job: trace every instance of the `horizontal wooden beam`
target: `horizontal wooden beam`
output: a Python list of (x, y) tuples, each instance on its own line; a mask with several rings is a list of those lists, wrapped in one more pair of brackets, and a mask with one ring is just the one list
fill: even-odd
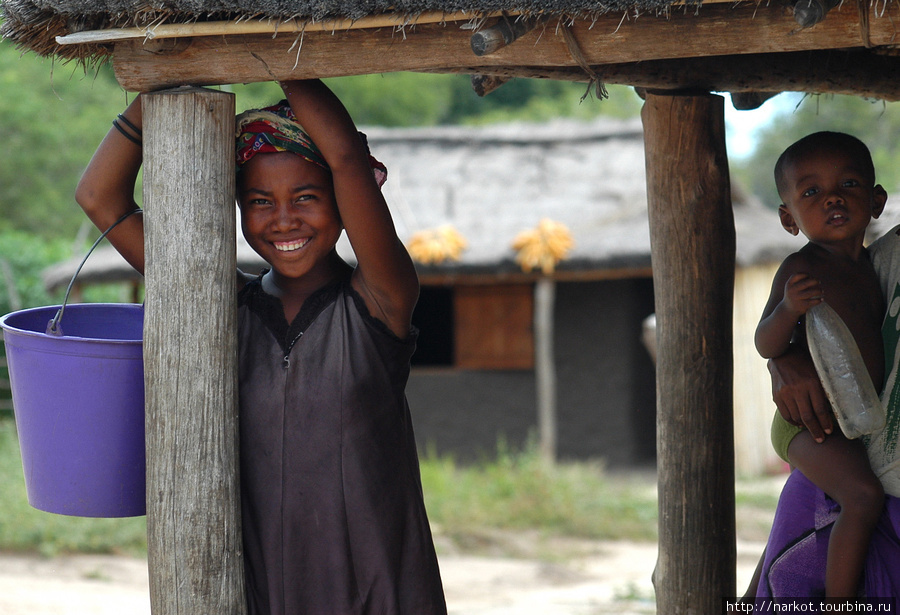
[[(668, 90), (743, 93), (778, 93), (787, 91), (852, 95), (895, 101), (900, 100), (900, 55), (887, 55), (871, 49), (852, 49), (701, 57), (688, 60), (659, 60), (601, 65), (592, 67), (605, 84), (623, 84), (647, 90)], [(479, 66), (440, 71), (465, 73), (500, 78), (537, 78), (567, 81), (588, 82), (588, 77), (580, 67), (489, 67)], [(759, 103), (767, 98), (761, 95)]]
[(688, 58), (892, 45), (900, 13), (895, 2), (887, 6), (892, 15), (870, 13), (862, 21), (856, 3), (845, 2), (815, 27), (799, 31), (789, 11), (777, 5), (720, 4), (683, 9), (664, 16), (642, 15), (634, 17), (611, 15), (592, 21), (576, 21), (569, 26), (552, 20), (492, 54), (476, 57), (470, 47), (471, 30), (461, 28), (461, 23), (427, 24), (400, 29), (390, 27), (352, 31), (215, 36), (161, 40), (125, 40), (114, 43), (114, 66), (119, 83), (127, 90), (142, 91), (182, 85), (209, 85), (403, 71), (453, 71), (461, 68), (498, 67), (513, 69), (519, 67), (564, 69), (579, 66), (560, 29), (568, 26), (582, 57), (590, 66)]

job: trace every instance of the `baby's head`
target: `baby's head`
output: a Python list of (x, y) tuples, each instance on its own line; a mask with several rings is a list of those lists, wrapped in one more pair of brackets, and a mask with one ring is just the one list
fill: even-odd
[(868, 147), (859, 139), (846, 133), (823, 131), (808, 135), (795, 142), (784, 151), (776, 162), (774, 173), (776, 185), (780, 197), (784, 200), (783, 190), (785, 189), (786, 175), (787, 171), (795, 165), (814, 157), (824, 154), (844, 154), (866, 176), (872, 186), (875, 186), (875, 173), (873, 161)]
[(794, 235), (802, 232), (813, 241), (833, 239), (849, 233), (860, 235), (873, 217), (878, 217), (883, 209), (887, 196), (882, 187), (876, 184), (874, 165), (868, 147), (857, 138), (845, 133), (823, 131), (811, 134), (797, 141), (783, 152), (776, 163), (774, 173), (777, 188), (783, 204), (779, 207), (783, 227)]

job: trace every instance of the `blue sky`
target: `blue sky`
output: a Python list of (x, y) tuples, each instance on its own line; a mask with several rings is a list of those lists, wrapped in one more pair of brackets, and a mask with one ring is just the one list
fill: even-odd
[(757, 131), (768, 123), (776, 112), (792, 108), (796, 105), (802, 95), (794, 93), (783, 93), (768, 100), (757, 109), (739, 111), (734, 109), (730, 101), (730, 96), (725, 95), (726, 140), (729, 156), (738, 157), (744, 157), (750, 153), (754, 145)]

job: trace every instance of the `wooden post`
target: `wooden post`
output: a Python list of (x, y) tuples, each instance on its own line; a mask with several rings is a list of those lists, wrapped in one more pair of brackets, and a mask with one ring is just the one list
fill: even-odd
[(554, 327), (555, 280), (548, 277), (538, 277), (534, 292), (535, 366), (539, 437), (539, 450), (542, 460), (550, 464), (555, 463), (557, 452), (557, 438), (556, 377), (554, 347), (553, 343)]
[(145, 361), (147, 466), (147, 516), (151, 606), (153, 615), (244, 614), (245, 609), (238, 474), (235, 211), (234, 194), (234, 95), (195, 88), (181, 88), (144, 95), (144, 191), (146, 254)]
[(721, 96), (647, 95), (642, 114), (644, 129), (658, 349), (657, 365), (659, 520), (659, 555), (654, 577), (658, 613), (711, 615), (722, 612), (722, 598), (735, 596), (734, 453), (732, 399), (732, 320), (735, 255), (735, 235), (724, 133), (724, 105)]

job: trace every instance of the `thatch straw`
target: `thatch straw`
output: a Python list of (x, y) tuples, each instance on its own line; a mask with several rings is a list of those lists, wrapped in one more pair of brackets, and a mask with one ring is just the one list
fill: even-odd
[[(0, 0), (0, 35), (13, 41), (18, 47), (46, 56), (85, 61), (106, 59), (111, 50), (98, 44), (59, 45), (55, 38), (88, 30), (119, 28), (147, 28), (155, 25), (218, 21), (242, 22), (249, 19), (296, 20), (315, 22), (326, 20), (343, 20), (350, 22), (376, 15), (392, 14), (400, 17), (400, 21), (414, 20), (417, 15), (433, 12), (464, 13), (473, 17), (503, 11), (515, 14), (550, 16), (564, 19), (591, 18), (610, 12), (651, 12), (666, 11), (673, 4), (672, 0), (441, 0), (402, 0), (395, 2), (388, 0), (160, 0), (150, 3), (143, 0)], [(685, 1), (699, 4), (696, 0)]]

